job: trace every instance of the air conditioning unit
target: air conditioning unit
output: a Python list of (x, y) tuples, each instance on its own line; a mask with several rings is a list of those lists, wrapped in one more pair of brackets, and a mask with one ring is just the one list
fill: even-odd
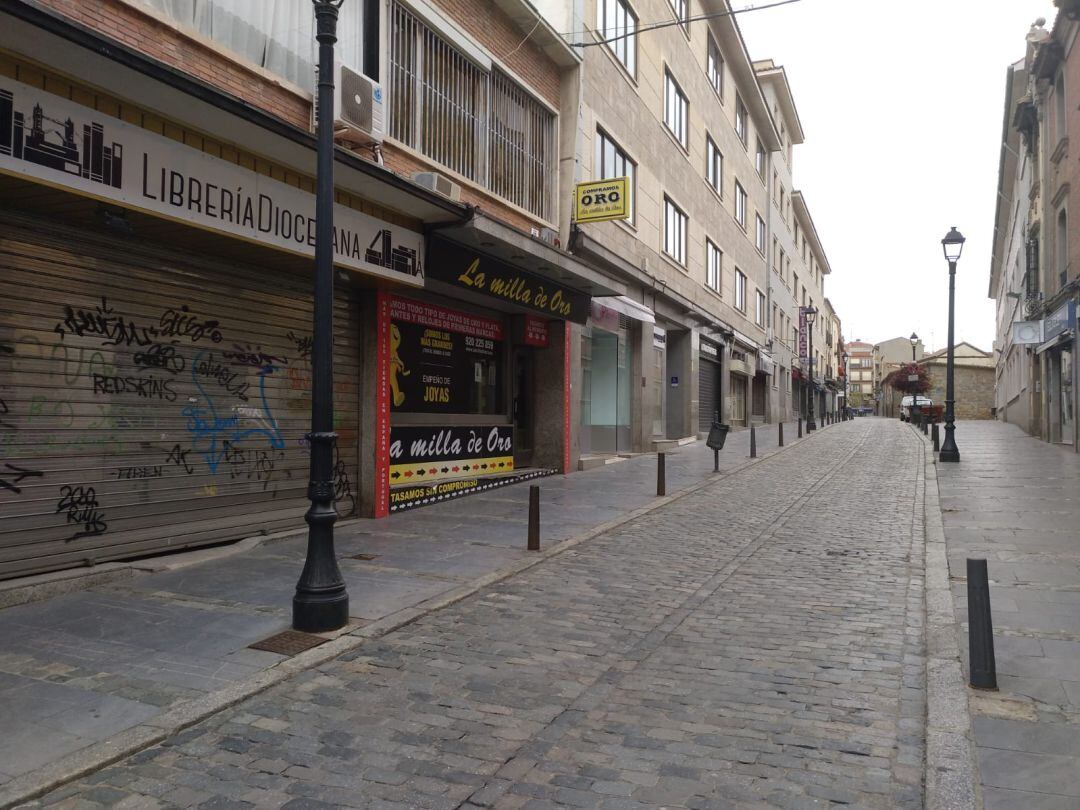
[[(335, 138), (350, 143), (365, 145), (383, 143), (385, 128), (384, 99), (382, 85), (358, 71), (337, 61), (335, 65), (334, 122)], [(312, 107), (312, 130), (315, 131), (319, 114), (317, 96), (317, 78), (318, 68), (316, 67), (315, 102)]]
[(461, 186), (438, 172), (418, 172), (413, 174), (413, 180), (418, 184), (453, 201), (460, 201)]

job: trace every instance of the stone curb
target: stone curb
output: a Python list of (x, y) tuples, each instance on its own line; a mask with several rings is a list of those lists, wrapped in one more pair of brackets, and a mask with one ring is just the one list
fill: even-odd
[[(121, 732), (109, 739), (92, 744), (29, 773), (16, 777), (0, 788), (0, 810), (28, 802), (68, 783), (148, 748), (187, 728), (291, 678), (298, 673), (314, 668), (362, 646), (365, 641), (383, 636), (470, 596), (484, 588), (509, 578), (600, 535), (620, 527), (757, 464), (767, 461), (810, 438), (805, 434), (801, 439), (793, 439), (766, 455), (750, 459), (728, 470), (715, 473), (670, 495), (656, 498), (644, 506), (598, 525), (587, 531), (559, 542), (530, 556), (441, 594), (360, 627), (347, 627), (331, 635), (327, 642), (283, 661), (226, 688), (175, 706), (155, 717)], [(283, 533), (256, 539), (263, 542), (282, 537)]]
[[(927, 645), (926, 682), (927, 700), (926, 753), (924, 783), (926, 810), (973, 810), (982, 804), (976, 769), (967, 686), (964, 682), (959, 635), (960, 629), (955, 619), (954, 602), (950, 586), (945, 535), (939, 497), (936, 460), (932, 451), (926, 454), (924, 464), (926, 641)], [(926, 448), (931, 448), (930, 441), (916, 431)]]

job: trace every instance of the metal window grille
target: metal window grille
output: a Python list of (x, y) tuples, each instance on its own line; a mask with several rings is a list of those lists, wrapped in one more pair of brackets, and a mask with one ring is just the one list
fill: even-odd
[(404, 7), (393, 4), (389, 60), (389, 135), (467, 179), (481, 184), (511, 202), (543, 218), (551, 220), (555, 177), (555, 116), (510, 79), (497, 71), (491, 75), (463, 56)]

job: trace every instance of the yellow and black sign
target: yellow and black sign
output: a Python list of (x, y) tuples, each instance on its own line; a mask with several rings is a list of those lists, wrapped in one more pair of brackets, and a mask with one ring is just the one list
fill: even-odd
[(578, 223), (607, 221), (630, 218), (629, 200), (629, 177), (620, 177), (576, 184), (575, 191), (574, 219)]

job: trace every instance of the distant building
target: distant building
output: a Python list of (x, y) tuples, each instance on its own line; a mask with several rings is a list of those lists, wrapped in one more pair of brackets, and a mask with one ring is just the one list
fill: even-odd
[(921, 339), (917, 339), (913, 347), (909, 337), (897, 337), (875, 344), (876, 359), (875, 368), (875, 392), (880, 394), (878, 414), (885, 416), (899, 416), (899, 405), (903, 394), (882, 382), (888, 374), (904, 365), (922, 360), (924, 353), (924, 347)]
[[(993, 352), (984, 351), (963, 341), (954, 347), (954, 411), (956, 419), (991, 419), (994, 406), (995, 372), (996, 360)], [(944, 405), (946, 400), (947, 366), (946, 348), (925, 357), (922, 361), (929, 371), (932, 386), (926, 395), (937, 405)]]
[(874, 348), (872, 344), (858, 340), (848, 342), (845, 346), (847, 354), (846, 372), (847, 386), (847, 401), (849, 407), (858, 408), (875, 405), (874, 367)]

